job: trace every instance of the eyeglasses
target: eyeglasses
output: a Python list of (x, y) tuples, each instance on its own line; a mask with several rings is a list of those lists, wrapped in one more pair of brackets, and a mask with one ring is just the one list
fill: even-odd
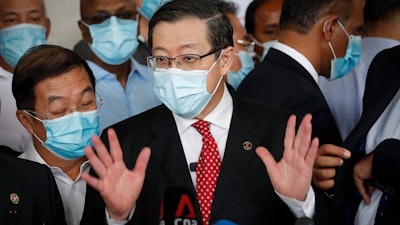
[(56, 119), (67, 115), (72, 115), (73, 112), (84, 112), (93, 110), (98, 109), (100, 109), (102, 104), (103, 104), (103, 100), (101, 96), (100, 95), (96, 93), (96, 97), (85, 101), (78, 106), (77, 107), (69, 108), (61, 108), (57, 110), (54, 110), (47, 115), (30, 110), (23, 110), (33, 116), (39, 116), (45, 119), (46, 120)]
[(153, 71), (158, 71), (158, 69), (167, 69), (171, 67), (171, 61), (172, 59), (175, 63), (177, 68), (184, 70), (195, 70), (200, 68), (201, 64), (201, 59), (208, 56), (213, 54), (221, 50), (222, 49), (216, 49), (218, 50), (213, 50), (208, 53), (203, 55), (193, 54), (185, 54), (177, 56), (173, 58), (168, 57), (164, 56), (151, 56), (147, 58), (147, 64), (149, 68)]
[(114, 16), (120, 19), (130, 19), (135, 20), (137, 16), (136, 14), (137, 14), (136, 12), (122, 11), (124, 12), (119, 12), (115, 14), (101, 13), (96, 14), (93, 16), (82, 17), (81, 21), (82, 20), (87, 23), (90, 24), (99, 24), (107, 20), (111, 17)]
[(253, 41), (238, 39), (240, 40), (236, 40), (236, 44), (237, 43), (243, 46), (246, 52), (250, 53), (253, 52), (255, 44), (255, 42)]

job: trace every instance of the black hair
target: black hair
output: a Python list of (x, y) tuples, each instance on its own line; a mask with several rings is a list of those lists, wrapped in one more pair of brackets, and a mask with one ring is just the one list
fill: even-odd
[(46, 79), (59, 76), (79, 67), (85, 69), (90, 79), (94, 90), (95, 88), (95, 78), (86, 61), (79, 57), (77, 54), (70, 50), (57, 45), (40, 45), (31, 48), (23, 55), (15, 67), (12, 84), (12, 90), (18, 109), (22, 109), (35, 110), (34, 106), (36, 99), (34, 88), (37, 84)]
[(215, 0), (216, 4), (217, 4), (220, 11), (224, 14), (228, 14), (228, 13), (232, 14), (237, 15), (238, 11), (238, 7), (236, 3), (230, 1), (222, 0)]
[(247, 32), (254, 35), (255, 23), (255, 14), (258, 8), (263, 4), (269, 1), (270, 0), (253, 0), (248, 6), (246, 10), (245, 19), (245, 27)]
[(366, 23), (371, 22), (380, 22), (388, 20), (394, 17), (395, 16), (400, 16), (400, 0), (366, 0), (364, 8), (364, 20)]
[(206, 21), (208, 29), (208, 40), (214, 50), (217, 50), (225, 48), (229, 46), (233, 46), (233, 29), (228, 18), (219, 8), (215, 0), (173, 0), (166, 3), (158, 9), (149, 22), (149, 26), (148, 41), (150, 49), (152, 48), (153, 32), (156, 25), (161, 22), (174, 23), (189, 18), (201, 19)]
[(306, 34), (315, 24), (321, 17), (329, 13), (340, 13), (340, 20), (346, 21), (350, 15), (352, 8), (352, 4), (353, 0), (285, 0), (283, 3), (281, 15), (280, 20), (280, 26), (281, 30), (294, 30), (299, 33)]

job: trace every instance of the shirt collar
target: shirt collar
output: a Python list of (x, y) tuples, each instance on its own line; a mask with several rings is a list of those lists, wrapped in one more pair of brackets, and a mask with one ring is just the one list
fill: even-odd
[[(96, 80), (99, 80), (111, 75), (115, 76), (115, 74), (111, 73), (108, 71), (104, 69), (95, 63), (91, 61), (87, 60), (87, 62), (92, 70)], [(146, 71), (144, 71), (146, 67), (140, 65), (135, 59), (131, 57), (130, 59), (131, 61), (131, 70), (129, 74), (129, 76), (137, 71), (137, 74), (139, 74), (139, 76), (143, 76), (143, 74), (146, 74)]]
[(3, 78), (8, 79), (12, 79), (13, 74), (9, 72), (1, 67), (0, 68), (0, 78), (3, 79)]
[(293, 48), (289, 46), (279, 42), (275, 43), (272, 47), (288, 55), (296, 61), (305, 68), (317, 83), (318, 83), (318, 74), (314, 67), (308, 59), (302, 54)]
[[(225, 84), (224, 85), (224, 92), (222, 97), (220, 101), (214, 110), (204, 118), (204, 120), (209, 122), (214, 125), (218, 126), (224, 129), (228, 130), (230, 126), (230, 122), (232, 117), (233, 111), (233, 101), (231, 96)], [(180, 134), (184, 132), (194, 123), (198, 121), (197, 119), (189, 119), (183, 118), (178, 115), (174, 113), (173, 112), (174, 119), (175, 119), (178, 131)]]

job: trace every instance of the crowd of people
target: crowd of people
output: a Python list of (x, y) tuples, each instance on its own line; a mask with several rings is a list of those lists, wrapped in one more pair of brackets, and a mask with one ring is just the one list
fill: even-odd
[(307, 224), (336, 225), (387, 225), (400, 223), (400, 74), (400, 0), (253, 0), (248, 6), (244, 25), (239, 21), (237, 5), (229, 0), (80, 0), (80, 19), (78, 23), (83, 39), (72, 49), (45, 43), (52, 27), (43, 0), (0, 0), (0, 224), (51, 224), (55, 225), (130, 224), (261, 224), (298, 224), (298, 220), (307, 219)]

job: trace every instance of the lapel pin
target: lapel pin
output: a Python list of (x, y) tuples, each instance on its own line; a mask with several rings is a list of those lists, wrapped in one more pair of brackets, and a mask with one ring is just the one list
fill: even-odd
[(252, 143), (250, 141), (247, 141), (243, 142), (243, 149), (247, 151), (251, 150), (252, 148)]
[(14, 204), (16, 205), (20, 203), (19, 202), (20, 200), (18, 195), (14, 193), (10, 194), (10, 201)]

